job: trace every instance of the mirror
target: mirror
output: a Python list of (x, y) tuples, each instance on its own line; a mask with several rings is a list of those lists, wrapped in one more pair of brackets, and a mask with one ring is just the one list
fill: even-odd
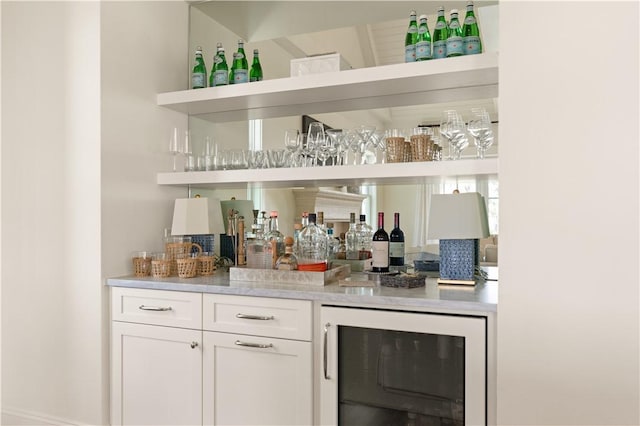
[[(411, 9), (428, 15), (429, 28), (433, 32), (438, 5), (443, 4), (448, 12), (453, 7), (464, 10), (466, 1), (428, 2), (376, 2), (375, 9), (362, 2), (253, 2), (211, 1), (192, 4), (190, 15), (190, 59), (197, 46), (202, 46), (209, 73), (217, 41), (225, 47), (228, 64), (239, 38), (245, 40), (245, 50), (251, 62), (253, 49), (259, 49), (265, 79), (290, 77), (290, 59), (337, 51), (352, 68), (362, 68), (404, 62), (403, 41)], [(407, 247), (424, 245), (424, 237), (411, 238), (425, 229), (418, 213), (431, 191), (448, 192), (457, 187), (462, 191), (478, 190), (487, 198), (492, 232), (497, 233), (497, 176), (479, 178), (444, 179), (440, 182), (426, 185), (379, 185), (361, 189), (369, 195), (363, 209), (370, 224), (376, 211), (387, 212), (385, 228), (391, 229), (394, 211), (401, 212), (401, 224), (407, 239)], [(317, 114), (309, 115), (333, 128), (352, 129), (363, 123), (381, 129), (410, 129), (420, 125), (437, 125), (444, 110), (453, 108), (468, 118), (472, 107), (483, 107), (488, 111), (493, 122), (498, 123), (497, 98), (470, 101)], [(189, 120), (191, 135), (196, 151), (206, 136), (212, 136), (219, 149), (283, 149), (285, 129), (302, 127), (301, 116), (294, 116), (236, 122), (213, 122), (193, 115)], [(221, 199), (252, 199), (259, 210), (278, 209), (280, 213), (280, 226), (285, 234), (293, 234), (293, 224), (301, 213), (282, 207), (295, 205), (292, 191), (280, 189), (261, 190), (249, 187), (245, 190), (197, 190), (201, 194)], [(486, 156), (498, 155), (497, 124), (493, 124), (496, 139)], [(471, 142), (462, 156), (475, 156), (475, 148)], [(498, 2), (476, 2), (476, 8), (494, 5)]]

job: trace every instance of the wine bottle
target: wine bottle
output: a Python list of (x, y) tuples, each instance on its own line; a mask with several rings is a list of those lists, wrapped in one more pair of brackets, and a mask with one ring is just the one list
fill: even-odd
[(389, 235), (384, 229), (384, 212), (378, 212), (378, 230), (374, 233), (372, 243), (372, 271), (380, 273), (389, 272)]
[(389, 238), (390, 238), (389, 249), (389, 262), (390, 266), (400, 266), (404, 265), (404, 257), (405, 249), (404, 244), (405, 240), (403, 231), (400, 229), (399, 218), (399, 213), (395, 212), (394, 215), (394, 227), (391, 232)]

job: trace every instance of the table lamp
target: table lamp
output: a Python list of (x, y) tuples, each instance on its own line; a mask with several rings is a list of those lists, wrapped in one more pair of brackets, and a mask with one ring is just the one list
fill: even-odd
[(430, 212), (428, 226), (428, 239), (439, 239), (440, 257), (440, 273), (439, 284), (454, 284), (475, 285), (474, 273), (477, 260), (477, 239), (489, 236), (488, 218), (484, 198), (478, 193), (449, 194), (435, 194), (430, 197)]
[(196, 243), (201, 247), (203, 252), (213, 252), (215, 243), (212, 229), (216, 223), (212, 223), (213, 216), (210, 211), (210, 204), (208, 199), (197, 196), (195, 198), (175, 199), (173, 219), (171, 230), (171, 234), (175, 236), (190, 236), (191, 242)]

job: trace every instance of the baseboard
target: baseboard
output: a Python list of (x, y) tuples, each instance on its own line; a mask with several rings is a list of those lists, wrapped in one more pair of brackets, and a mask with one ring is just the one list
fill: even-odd
[(55, 417), (49, 415), (12, 408), (3, 407), (1, 423), (2, 426), (22, 426), (26, 425), (33, 426), (79, 426), (81, 423)]

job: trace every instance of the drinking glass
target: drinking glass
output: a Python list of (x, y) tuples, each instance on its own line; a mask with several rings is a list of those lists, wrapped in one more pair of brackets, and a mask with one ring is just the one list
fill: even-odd
[(180, 142), (178, 134), (178, 128), (174, 127), (170, 133), (169, 144), (169, 152), (173, 158), (173, 172), (177, 172), (177, 163), (176, 165), (177, 156), (183, 153), (183, 148)]
[(474, 142), (477, 148), (477, 154), (478, 158), (483, 159), (486, 151), (493, 143), (493, 132), (491, 128), (491, 121), (488, 112), (483, 108), (473, 108), (472, 113), (473, 117), (470, 119), (467, 127), (468, 131), (474, 139)]
[(285, 147), (290, 153), (294, 153), (298, 151), (300, 146), (300, 132), (296, 129), (287, 129), (285, 132)]
[(372, 143), (372, 136), (376, 130), (375, 126), (361, 125), (356, 128), (356, 132), (359, 137), (360, 150), (361, 154), (361, 164), (375, 164), (376, 160), (376, 147), (374, 143)]
[(309, 137), (308, 135), (302, 135), (301, 140), (300, 151), (299, 149), (300, 156), (300, 160), (303, 167), (313, 166), (315, 162), (315, 148), (314, 139)]
[(452, 152), (450, 155), (450, 159), (460, 159), (462, 151), (468, 146), (468, 139), (466, 136), (466, 126), (460, 115), (454, 110), (444, 111), (440, 126), (440, 133), (449, 143), (450, 148)]
[(325, 133), (330, 141), (331, 148), (330, 148), (333, 158), (332, 164), (335, 165), (344, 163), (342, 154), (345, 149), (348, 148), (343, 145), (343, 141), (344, 137), (342, 129), (327, 129)]

